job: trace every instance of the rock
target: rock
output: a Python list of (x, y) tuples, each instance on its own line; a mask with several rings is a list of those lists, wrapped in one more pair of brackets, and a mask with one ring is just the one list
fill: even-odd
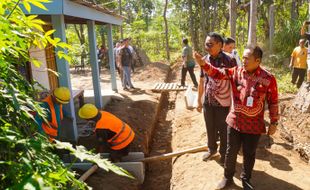
[(310, 144), (308, 143), (300, 143), (296, 145), (295, 148), (295, 149), (299, 154), (302, 159), (308, 163), (310, 162)]
[(293, 103), (293, 106), (298, 109), (303, 113), (310, 113), (310, 92), (309, 94), (310, 89), (308, 84), (304, 82), (300, 88), (297, 95), (296, 96)]
[(291, 143), (293, 143), (294, 139), (293, 135), (289, 133), (285, 132), (282, 131), (280, 134), (282, 138)]

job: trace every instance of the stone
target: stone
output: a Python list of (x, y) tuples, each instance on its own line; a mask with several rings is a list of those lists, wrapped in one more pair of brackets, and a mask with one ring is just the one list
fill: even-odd
[(293, 105), (294, 107), (298, 109), (303, 113), (310, 113), (310, 92), (309, 94), (310, 89), (310, 85), (304, 82), (300, 88), (294, 100)]

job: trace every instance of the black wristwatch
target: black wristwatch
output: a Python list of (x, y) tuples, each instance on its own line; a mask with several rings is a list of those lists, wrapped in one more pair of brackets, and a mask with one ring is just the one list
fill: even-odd
[(269, 125), (271, 125), (278, 126), (278, 122), (274, 122)]

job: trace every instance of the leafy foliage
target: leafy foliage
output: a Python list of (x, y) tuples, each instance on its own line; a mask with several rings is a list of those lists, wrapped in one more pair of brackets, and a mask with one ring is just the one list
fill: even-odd
[[(42, 3), (49, 2), (48, 0), (2, 0), (0, 3), (0, 20), (1, 24), (0, 37), (0, 111), (1, 115), (0, 122), (0, 189), (86, 189), (87, 185), (75, 179), (75, 174), (65, 167), (61, 160), (57, 155), (57, 147), (61, 147), (61, 143), (54, 144), (50, 143), (46, 137), (37, 133), (37, 125), (34, 120), (34, 112), (44, 117), (44, 112), (37, 102), (32, 98), (36, 96), (36, 90), (18, 71), (26, 62), (30, 61), (28, 54), (28, 49), (33, 46), (43, 48), (49, 43), (56, 47), (64, 49), (71, 47), (56, 38), (52, 39), (53, 30), (45, 33), (42, 26), (45, 23), (33, 15), (27, 17), (22, 11), (19, 5), (20, 2), (28, 12), (33, 5), (43, 9), (46, 9)], [(111, 170), (119, 174), (128, 176), (129, 174), (113, 165), (107, 161), (97, 158), (81, 148), (76, 150), (71, 147), (70, 150), (78, 157), (80, 156), (97, 163), (101, 167), (107, 170)], [(57, 55), (68, 60), (71, 59), (61, 51), (57, 51)], [(39, 62), (34, 62), (39, 65)]]
[[(268, 67), (268, 70), (276, 77), (278, 88), (279, 93), (296, 93), (298, 89), (297, 88), (296, 86), (291, 83), (291, 71), (288, 66), (289, 64), (289, 59), (283, 59), (283, 57), (272, 55), (271, 55), (263, 60), (263, 64)], [(282, 61), (285, 60), (287, 61)]]

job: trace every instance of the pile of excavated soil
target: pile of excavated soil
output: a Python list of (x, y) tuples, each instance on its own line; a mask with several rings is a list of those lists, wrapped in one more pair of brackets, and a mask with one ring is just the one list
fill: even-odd
[(137, 58), (136, 56), (138, 63), (135, 64), (142, 66), (140, 65), (145, 65), (151, 63), (147, 55), (146, 56), (146, 52), (144, 50), (135, 48), (136, 54), (137, 52)]
[(140, 81), (147, 82), (152, 84), (155, 82), (164, 82), (166, 79), (166, 75), (168, 70), (170, 69), (169, 66), (160, 62), (155, 62), (153, 63), (147, 64), (140, 69), (136, 71), (132, 79), (135, 81)]
[(310, 113), (302, 113), (300, 110), (293, 106), (294, 98), (295, 100), (295, 95), (288, 94), (282, 96), (280, 103), (281, 119), (280, 127), (281, 133), (281, 137), (287, 141), (296, 151), (298, 151), (301, 157), (304, 161), (309, 162), (310, 156)]

